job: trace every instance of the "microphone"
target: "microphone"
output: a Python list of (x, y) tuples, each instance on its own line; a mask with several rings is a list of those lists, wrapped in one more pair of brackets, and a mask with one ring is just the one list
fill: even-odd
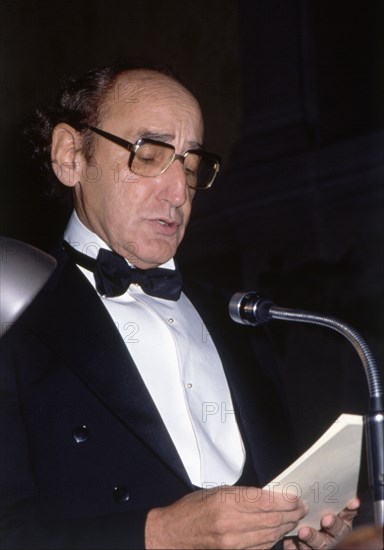
[(253, 291), (248, 292), (238, 292), (233, 295), (229, 303), (229, 313), (232, 320), (238, 323), (243, 324), (256, 326), (268, 322), (273, 318), (270, 312), (270, 310), (273, 305), (272, 301)]
[(363, 365), (367, 380), (369, 392), (369, 406), (368, 413), (364, 417), (368, 463), (369, 480), (373, 498), (375, 524), (379, 526), (384, 525), (384, 416), (383, 391), (375, 358), (368, 345), (363, 338), (355, 329), (336, 318), (307, 311), (283, 308), (275, 306), (271, 300), (253, 291), (247, 292), (238, 292), (233, 295), (229, 303), (229, 314), (233, 321), (241, 324), (257, 326), (274, 319), (315, 324), (330, 328), (340, 333), (352, 344), (359, 356)]

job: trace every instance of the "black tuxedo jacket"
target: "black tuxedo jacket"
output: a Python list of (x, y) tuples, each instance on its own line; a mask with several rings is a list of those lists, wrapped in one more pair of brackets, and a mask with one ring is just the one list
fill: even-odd
[[(95, 290), (61, 250), (57, 268), (47, 285), (17, 322), (6, 334), (1, 343), (1, 389), (2, 405), (1, 428), (1, 548), (94, 549), (143, 548), (146, 513), (153, 507), (168, 505), (194, 489), (158, 412), (114, 324)], [(239, 483), (265, 485), (289, 460), (287, 430), (277, 393), (270, 379), (275, 371), (265, 340), (257, 330), (237, 326), (229, 320), (226, 301), (211, 289), (186, 285), (185, 291), (197, 308), (209, 332), (201, 337), (212, 337), (222, 359), (247, 453), (246, 467)], [(249, 334), (253, 340), (252, 348), (248, 341)]]

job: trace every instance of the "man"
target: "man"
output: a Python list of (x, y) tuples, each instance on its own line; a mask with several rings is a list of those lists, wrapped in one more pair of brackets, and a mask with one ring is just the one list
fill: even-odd
[[(213, 290), (185, 284), (180, 292), (180, 277), (173, 259), (188, 224), (194, 194), (210, 186), (218, 170), (219, 158), (203, 149), (203, 119), (196, 99), (167, 71), (152, 66), (140, 67), (133, 64), (92, 71), (77, 81), (67, 83), (54, 110), (40, 115), (41, 152), (50, 154), (54, 172), (62, 185), (73, 193), (75, 209), (57, 252), (58, 266), (45, 289), (5, 337), (2, 348), (3, 428), (7, 444), (2, 453), (4, 476), (2, 495), (2, 548), (270, 548), (285, 536), (307, 512), (301, 499), (261, 489), (283, 467), (288, 444), (278, 397), (264, 371), (272, 363), (261, 334), (253, 334), (260, 367), (243, 340), (244, 330), (230, 325), (225, 304)], [(285, 548), (324, 548), (349, 528), (359, 503), (355, 501), (338, 516), (325, 516), (321, 532), (303, 527), (298, 538), (286, 538)]]

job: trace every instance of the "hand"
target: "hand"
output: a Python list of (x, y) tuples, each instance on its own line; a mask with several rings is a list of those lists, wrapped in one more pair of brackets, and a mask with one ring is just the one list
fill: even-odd
[(296, 526), (297, 522), (308, 512), (303, 502), (296, 497), (287, 495), (252, 487), (224, 486), (218, 489), (200, 490), (189, 494), (169, 506), (152, 509), (147, 516), (145, 535), (145, 545), (147, 549), (173, 549), (178, 548), (219, 549), (240, 549), (251, 548), (256, 549), (269, 548)]
[(353, 519), (357, 514), (360, 503), (356, 497), (348, 503), (347, 507), (342, 510), (338, 515), (328, 514), (322, 517), (321, 522), (321, 529), (317, 530), (309, 527), (303, 527), (299, 529), (297, 537), (287, 538), (284, 542), (284, 550), (304, 550), (309, 549), (322, 550), (332, 547), (340, 537), (351, 531)]

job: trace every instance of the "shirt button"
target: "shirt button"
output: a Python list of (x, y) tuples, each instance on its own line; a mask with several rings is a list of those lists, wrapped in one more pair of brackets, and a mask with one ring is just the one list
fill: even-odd
[(187, 386), (188, 389), (191, 389), (192, 387), (192, 383), (188, 383)]
[(173, 318), (169, 318), (168, 321), (169, 324), (173, 324), (174, 320)]

